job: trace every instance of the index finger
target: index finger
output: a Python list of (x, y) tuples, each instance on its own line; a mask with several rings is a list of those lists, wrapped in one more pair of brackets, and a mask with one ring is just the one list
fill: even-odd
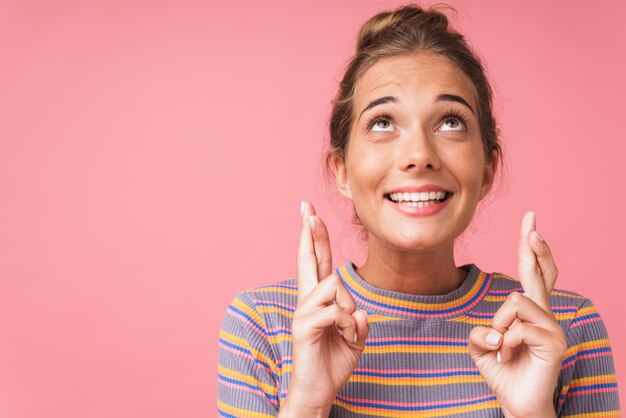
[(318, 282), (317, 265), (317, 259), (315, 255), (314, 245), (309, 222), (309, 203), (304, 200), (301, 204), (302, 213), (301, 216), (301, 228), (299, 245), (297, 255), (297, 279), (298, 291), (297, 302), (299, 306), (301, 301), (314, 289)]
[(530, 238), (531, 234), (536, 228), (536, 215), (534, 211), (530, 211), (525, 214), (521, 224), (519, 245), (518, 250), (518, 276), (525, 294), (539, 306), (547, 312), (551, 312), (549, 295), (546, 290), (546, 285), (535, 254), (530, 244)]

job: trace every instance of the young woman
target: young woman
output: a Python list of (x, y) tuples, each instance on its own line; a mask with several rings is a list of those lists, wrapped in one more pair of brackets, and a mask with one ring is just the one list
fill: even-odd
[(224, 318), (220, 338), (218, 410), (221, 416), (340, 417), (373, 416), (580, 417), (619, 416), (619, 409), (613, 361), (605, 326), (589, 300), (572, 292), (552, 290), (558, 273), (548, 245), (535, 229), (535, 213), (529, 210), (521, 222), (517, 281), (500, 273), (486, 273), (474, 264), (455, 266), (454, 241), (469, 225), (479, 202), (490, 192), (501, 158), (490, 88), (481, 63), (459, 34), (449, 28), (447, 18), (438, 11), (409, 6), (374, 16), (360, 29), (355, 55), (344, 74), (330, 120), (331, 147), (327, 160), (342, 195), (354, 204), (355, 215), (367, 233), (368, 251), (365, 263), (360, 268), (349, 262), (333, 270), (327, 228), (310, 203), (303, 202), (297, 278), (243, 292), (235, 297)]

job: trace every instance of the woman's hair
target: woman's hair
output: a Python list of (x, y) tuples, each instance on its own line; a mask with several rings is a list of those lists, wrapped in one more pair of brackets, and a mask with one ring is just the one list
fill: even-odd
[[(349, 62), (333, 103), (332, 111), (329, 122), (330, 140), (330, 148), (326, 153), (324, 168), (327, 180), (333, 171), (333, 158), (339, 158), (345, 162), (345, 153), (348, 145), (354, 114), (353, 106), (356, 83), (372, 65), (385, 58), (414, 53), (430, 53), (445, 57), (458, 66), (471, 80), (477, 93), (478, 117), (484, 152), (487, 162), (491, 162), (494, 149), (502, 157), (502, 151), (499, 141), (499, 134), (492, 108), (492, 90), (487, 78), (482, 61), (466, 42), (464, 36), (449, 27), (447, 17), (436, 9), (440, 5), (435, 5), (425, 10), (417, 5), (407, 5), (392, 11), (382, 12), (370, 18), (361, 28), (358, 34), (355, 54)], [(361, 224), (355, 212), (354, 223)], [(498, 158), (500, 165), (503, 158)]]

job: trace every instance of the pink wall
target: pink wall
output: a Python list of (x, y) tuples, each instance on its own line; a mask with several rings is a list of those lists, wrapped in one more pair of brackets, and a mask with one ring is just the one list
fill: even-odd
[[(374, 12), (401, 3), (380, 1), (250, 2), (244, 5), (226, 2), (7, 1), (0, 2), (0, 325), (0, 417), (202, 417), (215, 415), (217, 332), (225, 308), (236, 291), (294, 275), (300, 199), (312, 200), (331, 229), (336, 263), (363, 259), (346, 225), (346, 210), (337, 210), (322, 184), (319, 165), (330, 101), (359, 25)], [(508, 191), (482, 212), (457, 261), (475, 261), (481, 268), (515, 274), (517, 233), (524, 210), (537, 209), (539, 230), (552, 246), (560, 271), (558, 286), (588, 295), (600, 309), (612, 338), (622, 395), (626, 399), (626, 332), (623, 327), (622, 268), (626, 205), (624, 194), (626, 138), (624, 123), (626, 4), (617, 0), (591, 6), (589, 2), (450, 1), (459, 11), (457, 24), (487, 60), (497, 93), (496, 102), (511, 174)]]

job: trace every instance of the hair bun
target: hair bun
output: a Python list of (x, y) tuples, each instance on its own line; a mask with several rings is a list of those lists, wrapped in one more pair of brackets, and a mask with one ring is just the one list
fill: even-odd
[(426, 10), (417, 5), (407, 5), (392, 11), (382, 12), (372, 17), (362, 25), (357, 37), (356, 48), (357, 54), (374, 43), (381, 33), (390, 30), (397, 30), (407, 26), (419, 26), (423, 25), (428, 26), (436, 31), (446, 31), (448, 27), (448, 18), (443, 14), (436, 10), (434, 6)]

